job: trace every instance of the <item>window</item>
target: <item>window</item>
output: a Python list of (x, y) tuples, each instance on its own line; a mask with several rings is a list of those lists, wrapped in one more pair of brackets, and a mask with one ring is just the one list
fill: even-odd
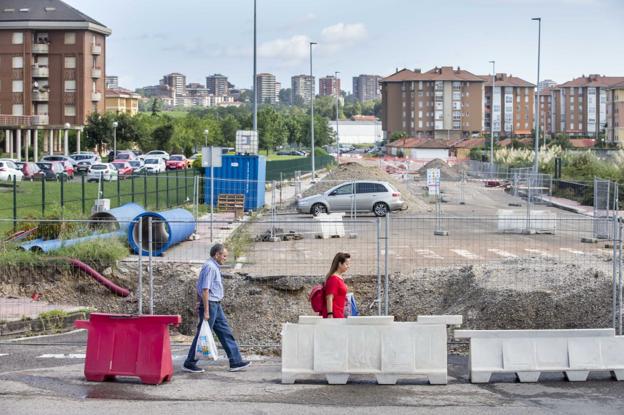
[(23, 92), (23, 81), (21, 80), (13, 80), (12, 83), (12, 92), (19, 93)]
[(65, 57), (64, 60), (64, 67), (67, 69), (75, 69), (76, 67), (76, 58), (74, 57)]
[(64, 91), (67, 92), (75, 92), (76, 88), (76, 81), (74, 80), (65, 80), (64, 83)]
[(65, 105), (64, 110), (64, 115), (67, 116), (75, 116), (76, 114), (76, 110), (74, 105)]
[(20, 116), (23, 115), (23, 105), (21, 104), (13, 104), (12, 109), (12, 115)]
[(423, 128), (423, 121), (421, 120), (418, 121), (418, 126), (419, 128)]
[(421, 118), (423, 117), (423, 111), (419, 111), (418, 113), (418, 117)]
[(23, 32), (14, 32), (12, 38), (12, 44), (23, 44), (24, 42), (24, 37)]
[(422, 108), (423, 106), (423, 102), (421, 101), (419, 101), (419, 108)]
[(76, 36), (75, 32), (66, 32), (64, 38), (64, 43), (67, 45), (76, 43)]
[(14, 56), (12, 59), (12, 68), (15, 69), (19, 69), (23, 68), (23, 57), (19, 56)]
[(340, 187), (330, 193), (330, 196), (345, 195), (352, 194), (353, 192), (353, 185), (352, 183)]

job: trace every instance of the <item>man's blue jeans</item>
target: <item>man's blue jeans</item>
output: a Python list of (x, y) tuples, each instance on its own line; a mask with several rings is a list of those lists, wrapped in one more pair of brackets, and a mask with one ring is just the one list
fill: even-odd
[[(234, 364), (241, 363), (242, 359), (238, 346), (230, 328), (220, 303), (209, 301), (209, 326), (217, 336), (228, 357), (230, 366)], [(204, 309), (203, 302), (200, 301), (198, 313), (199, 321), (197, 326), (196, 333), (189, 351), (185, 364), (196, 364), (195, 351), (202, 322), (204, 321)]]

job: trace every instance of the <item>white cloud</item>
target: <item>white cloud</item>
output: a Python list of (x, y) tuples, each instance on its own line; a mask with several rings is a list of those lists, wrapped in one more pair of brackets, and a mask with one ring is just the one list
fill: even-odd
[(277, 39), (267, 42), (261, 44), (258, 49), (258, 55), (263, 58), (278, 59), (288, 61), (300, 61), (304, 59), (308, 56), (310, 38), (305, 35), (296, 35), (286, 39)]
[(346, 46), (365, 39), (367, 35), (367, 31), (365, 25), (361, 23), (347, 24), (341, 22), (323, 29), (321, 33), (323, 41), (331, 45), (340, 46)]

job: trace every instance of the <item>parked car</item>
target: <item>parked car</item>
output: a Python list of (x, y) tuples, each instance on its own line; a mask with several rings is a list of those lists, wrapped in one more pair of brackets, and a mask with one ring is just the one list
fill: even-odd
[(299, 199), (297, 202), (297, 210), (301, 213), (310, 213), (316, 216), (321, 213), (329, 213), (339, 211), (349, 211), (354, 207), (356, 211), (365, 212), (372, 212), (377, 216), (384, 216), (390, 211), (401, 210), (407, 208), (406, 204), (401, 198), (400, 192), (393, 187), (390, 183), (379, 181), (350, 181), (334, 187), (323, 193)]
[(118, 161), (116, 160), (124, 161), (128, 161), (136, 159), (138, 157), (131, 151), (118, 151), (117, 156), (113, 162)]
[(132, 160), (128, 161), (128, 162), (133, 169), (133, 173), (135, 174), (140, 173), (142, 172), (144, 168), (144, 164), (142, 160), (136, 159), (137, 160)]
[(164, 159), (160, 158), (149, 158), (144, 161), (144, 170), (149, 173), (156, 173), (165, 172), (166, 170), (166, 163)]
[(145, 161), (148, 159), (160, 158), (165, 160), (165, 161), (169, 159), (170, 157), (169, 153), (165, 151), (159, 150), (153, 150), (139, 157), (141, 158)]
[(66, 161), (70, 163), (71, 163), (73, 167), (77, 162), (72, 158), (68, 156), (60, 155), (46, 155), (41, 158), (42, 163), (43, 162), (64, 162)]
[(75, 169), (73, 165), (69, 162), (68, 161), (64, 161), (60, 163), (63, 165), (66, 177), (70, 180), (72, 180), (74, 177), (75, 173)]
[(84, 154), (76, 154), (71, 156), (76, 162), (76, 171), (79, 173), (87, 173), (92, 164), (99, 163), (101, 162), (101, 157), (93, 153), (90, 154), (86, 153)]
[(171, 157), (166, 162), (166, 168), (170, 170), (185, 169), (189, 167), (189, 162), (184, 155), (177, 154), (169, 156)]
[(299, 150), (281, 150), (277, 152), (277, 155), (282, 155), (301, 156), (305, 156), (306, 154), (306, 152)]
[(41, 169), (38, 167), (36, 163), (32, 162), (22, 162), (21, 165), (21, 171), (23, 174), (23, 179), (26, 180), (34, 180)]
[(18, 170), (13, 162), (6, 160), (8, 161), (0, 161), (0, 180), (5, 181), (11, 181), (15, 178), (16, 181), (21, 181), (23, 177), (23, 173), (19, 170)]
[(133, 173), (133, 169), (129, 162), (124, 160), (116, 160), (112, 162), (112, 164), (116, 169), (118, 174), (118, 179), (122, 179), (130, 177)]
[(101, 177), (101, 179), (105, 181), (111, 181), (118, 180), (118, 173), (114, 165), (110, 163), (96, 163), (90, 167), (87, 177), (87, 182), (95, 181), (99, 181)]
[(59, 162), (38, 162), (37, 165), (40, 169), (39, 174), (34, 178), (44, 180), (58, 180), (65, 175), (65, 169), (63, 165)]

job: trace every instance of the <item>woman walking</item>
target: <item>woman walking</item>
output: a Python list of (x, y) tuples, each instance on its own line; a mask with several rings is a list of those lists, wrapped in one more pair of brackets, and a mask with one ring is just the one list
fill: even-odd
[(345, 307), (347, 295), (347, 287), (343, 279), (343, 275), (349, 270), (350, 264), (350, 253), (338, 252), (334, 258), (330, 270), (327, 275), (324, 290), (325, 301), (323, 303), (323, 307), (322, 314), (323, 318), (345, 318)]

